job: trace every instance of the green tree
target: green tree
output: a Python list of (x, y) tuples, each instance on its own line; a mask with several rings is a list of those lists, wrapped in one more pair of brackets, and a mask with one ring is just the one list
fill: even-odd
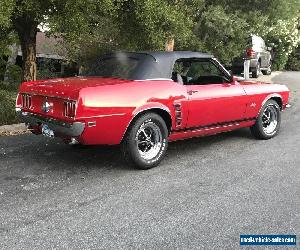
[(200, 7), (204, 0), (179, 0), (175, 1), (157, 0), (133, 0), (129, 1), (123, 0), (114, 0), (113, 12), (109, 15), (95, 17), (93, 28), (86, 29), (79, 34), (72, 36), (64, 37), (64, 45), (67, 49), (69, 59), (79, 62), (84, 65), (92, 61), (101, 54), (117, 50), (137, 51), (150, 50), (164, 50), (167, 38), (175, 38), (175, 49), (193, 49), (197, 48), (198, 42), (193, 32), (194, 23), (193, 19), (198, 12), (192, 11), (196, 6)]
[(11, 55), (11, 51), (9, 47), (11, 45), (16, 43), (17, 41), (15, 34), (13, 32), (9, 32), (6, 28), (1, 28), (0, 26), (0, 81), (2, 81), (4, 79), (5, 73), (7, 70), (8, 65), (7, 64), (7, 58)]
[(229, 64), (232, 58), (239, 55), (245, 47), (246, 37), (252, 33), (262, 36), (265, 40), (276, 44), (276, 67), (282, 68), (286, 62), (289, 55), (299, 42), (297, 25), (293, 25), (299, 13), (300, 5), (300, 0), (157, 0), (22, 0), (1, 0), (0, 5), (0, 26), (4, 35), (16, 32), (19, 38), (23, 55), (23, 79), (27, 81), (36, 79), (35, 49), (36, 45), (36, 35), (38, 24), (45, 23), (49, 25), (51, 33), (62, 37), (70, 60), (74, 60), (83, 64), (101, 54), (113, 50), (163, 50), (168, 39), (175, 38), (175, 50), (198, 50), (209, 51), (221, 59), (224, 63)]
[(247, 28), (247, 23), (244, 19), (240, 18), (238, 14), (234, 13), (226, 13), (223, 7), (218, 5), (211, 5), (202, 13), (199, 21), (196, 26), (195, 31), (199, 40), (203, 43), (203, 45), (208, 52), (212, 53), (219, 58), (222, 62), (229, 65), (233, 57), (238, 56), (243, 48), (245, 48), (247, 33), (243, 31)]
[(109, 11), (109, 10), (112, 5), (110, 0), (96, 0), (98, 1), (88, 0), (84, 1), (78, 0), (2, 0), (0, 4), (0, 26), (7, 29), (9, 33), (14, 30), (17, 34), (21, 45), (23, 60), (23, 80), (26, 81), (36, 80), (36, 36), (38, 29), (38, 25), (42, 23), (50, 23), (53, 32), (60, 31), (64, 34), (69, 32), (73, 34), (78, 33), (82, 30), (87, 28), (90, 24), (90, 18), (95, 12), (97, 17), (102, 13)]
[(191, 15), (187, 15), (184, 8), (180, 8), (187, 6), (185, 0), (170, 1), (162, 0), (133, 0), (129, 1), (123, 0), (119, 0), (116, 5), (117, 9), (117, 23), (119, 23), (120, 30), (120, 41), (123, 47), (134, 50), (163, 50), (167, 39), (171, 37), (176, 40), (176, 44), (180, 47), (189, 42), (189, 38), (193, 35), (192, 30), (193, 24)]
[(230, 63), (231, 59), (239, 55), (245, 48), (245, 38), (251, 34), (262, 36), (267, 43), (274, 43), (276, 52), (274, 67), (277, 69), (282, 69), (287, 61), (288, 56), (299, 43), (299, 31), (295, 23), (299, 15), (300, 5), (300, 0), (267, 0), (263, 1), (259, 0), (205, 0), (205, 9), (197, 16), (196, 23), (197, 21), (195, 32), (204, 49), (219, 57), (225, 64)]

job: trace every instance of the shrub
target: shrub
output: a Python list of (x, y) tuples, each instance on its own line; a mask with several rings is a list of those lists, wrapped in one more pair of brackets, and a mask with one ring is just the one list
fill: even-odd
[(300, 71), (300, 46), (289, 56), (288, 61), (285, 68), (287, 70), (296, 71)]
[(37, 72), (37, 78), (38, 80), (45, 79), (49, 79), (54, 78), (61, 77), (61, 73), (57, 71), (57, 66), (61, 67), (60, 66), (60, 64), (58, 64), (57, 60), (50, 59), (46, 59), (44, 58), (39, 64), (39, 66)]
[(275, 44), (275, 60), (273, 66), (275, 70), (280, 70), (284, 69), (289, 57), (293, 51), (298, 45), (300, 42), (300, 31), (298, 30), (299, 20), (298, 18), (294, 18), (290, 20), (278, 20), (276, 24), (272, 26), (265, 30), (266, 34), (265, 33), (264, 37), (269, 43), (271, 42)]
[(0, 125), (3, 125), (16, 123), (20, 122), (16, 114), (15, 109), (15, 101), (17, 93), (17, 88), (13, 86), (8, 86), (1, 84), (0, 85)]
[(8, 84), (16, 86), (19, 86), (22, 80), (22, 68), (20, 66), (16, 65), (9, 65), (8, 68), (8, 73), (7, 71), (8, 78), (7, 80)]
[(61, 74), (56, 72), (54, 72), (48, 69), (41, 69), (37, 71), (37, 79), (39, 80), (46, 79), (50, 79), (54, 78), (61, 77)]

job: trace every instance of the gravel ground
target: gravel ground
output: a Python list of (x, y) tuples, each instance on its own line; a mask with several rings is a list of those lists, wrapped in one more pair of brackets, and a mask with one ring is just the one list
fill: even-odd
[[(297, 234), (300, 238), (300, 158), (299, 102), (300, 82), (300, 72), (278, 72), (270, 76), (262, 76), (261, 80), (286, 83), (292, 92), (291, 103), (292, 107), (283, 113), (281, 131), (279, 135), (271, 140), (265, 141), (254, 140), (247, 129), (201, 138), (197, 138), (171, 143), (166, 158), (159, 167), (146, 171), (140, 171), (129, 168), (123, 163), (118, 147), (73, 147), (63, 144), (57, 139), (52, 140), (30, 134), (0, 137), (0, 249), (201, 249), (239, 249), (239, 234)], [(280, 247), (271, 249), (285, 249)]]

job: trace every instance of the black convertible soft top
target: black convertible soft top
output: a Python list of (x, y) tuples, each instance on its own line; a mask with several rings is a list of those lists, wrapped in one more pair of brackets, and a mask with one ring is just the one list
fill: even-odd
[(122, 78), (135, 80), (158, 79), (162, 78), (165, 79), (170, 79), (172, 75), (172, 71), (175, 61), (179, 59), (189, 59), (193, 58), (198, 59), (205, 59), (213, 58), (213, 56), (209, 54), (200, 52), (183, 51), (163, 52), (165, 51), (149, 52), (118, 52), (106, 55), (100, 58), (93, 67), (93, 68), (88, 75), (94, 75), (108, 77), (118, 77)]

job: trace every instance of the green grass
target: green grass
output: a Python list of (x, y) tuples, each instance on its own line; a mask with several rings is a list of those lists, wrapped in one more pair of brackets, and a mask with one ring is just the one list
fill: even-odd
[(15, 102), (17, 94), (17, 87), (15, 86), (10, 86), (12, 85), (7, 86), (3, 84), (0, 83), (0, 125), (5, 125), (17, 123), (21, 122), (18, 119), (16, 115), (15, 108)]

